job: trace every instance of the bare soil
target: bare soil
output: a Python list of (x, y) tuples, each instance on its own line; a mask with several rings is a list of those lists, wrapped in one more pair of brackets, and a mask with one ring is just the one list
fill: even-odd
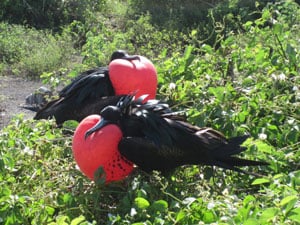
[(41, 81), (37, 81), (29, 80), (24, 78), (9, 76), (0, 76), (0, 130), (9, 123), (12, 118), (16, 115), (22, 113), (25, 118), (32, 118), (36, 113), (22, 108), (21, 109), (20, 105), (25, 103), (26, 96), (33, 92), (37, 89), (43, 85)]

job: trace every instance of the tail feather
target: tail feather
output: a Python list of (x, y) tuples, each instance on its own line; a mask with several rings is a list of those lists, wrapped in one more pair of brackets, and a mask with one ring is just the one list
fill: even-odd
[(234, 157), (229, 157), (231, 158), (222, 159), (222, 163), (223, 162), (232, 166), (257, 166), (268, 165), (268, 163), (266, 162), (253, 160), (245, 159)]
[(21, 108), (35, 112), (39, 111), (40, 110), (40, 106), (36, 105), (22, 105), (18, 106), (21, 107)]
[(237, 167), (252, 166), (259, 166), (270, 165), (266, 162), (253, 160), (238, 158), (239, 157), (234, 157), (232, 156), (240, 153), (246, 150), (247, 148), (240, 145), (250, 136), (246, 135), (243, 135), (245, 136), (240, 136), (229, 139), (227, 143), (221, 147), (216, 149), (217, 150), (213, 153), (215, 154), (214, 160), (212, 164), (215, 166), (218, 166), (223, 168), (247, 174), (258, 175), (260, 174), (253, 173), (243, 170)]
[(222, 145), (218, 148), (215, 149), (214, 155), (215, 155), (220, 158), (227, 158), (230, 156), (238, 154), (246, 150), (247, 148), (240, 145), (248, 138), (249, 138), (249, 135), (243, 135), (245, 136), (240, 136), (231, 138), (228, 140), (226, 144)]
[(268, 162), (250, 160), (231, 157), (229, 158), (214, 162), (213, 164), (222, 168), (238, 172), (250, 175), (257, 176), (263, 176), (260, 174), (244, 170), (239, 168), (239, 166), (259, 166), (268, 165)]

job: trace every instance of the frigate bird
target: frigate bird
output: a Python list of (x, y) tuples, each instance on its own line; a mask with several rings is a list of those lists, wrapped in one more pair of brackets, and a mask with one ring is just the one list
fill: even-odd
[(79, 122), (88, 115), (99, 113), (99, 109), (101, 109), (108, 105), (115, 105), (123, 95), (135, 93), (137, 97), (144, 94), (149, 94), (149, 98), (155, 98), (157, 85), (157, 72), (152, 62), (145, 57), (138, 55), (128, 55), (126, 51), (118, 50), (113, 53), (108, 67), (101, 67), (84, 72), (77, 77), (68, 85), (61, 90), (58, 98), (49, 102), (43, 107), (37, 111), (34, 119), (46, 119), (54, 117), (58, 125), (59, 125), (68, 120), (75, 120)]
[[(105, 107), (101, 112), (96, 125), (92, 126), (95, 121), (87, 127), (85, 127), (86, 132), (81, 131), (80, 135), (74, 136), (73, 149), (80, 151), (85, 151), (86, 146), (94, 147), (101, 151), (113, 151), (120, 155), (118, 163), (124, 162), (125, 165), (130, 162), (136, 165), (142, 170), (149, 172), (155, 170), (163, 172), (168, 172), (182, 165), (196, 165), (200, 164), (204, 165), (217, 166), (222, 168), (245, 173), (251, 173), (240, 168), (244, 166), (252, 166), (267, 165), (266, 162), (238, 158), (236, 155), (246, 150), (246, 148), (240, 145), (250, 136), (246, 135), (226, 139), (223, 134), (211, 128), (202, 128), (192, 125), (184, 120), (169, 108), (167, 104), (157, 100), (149, 100), (143, 103), (144, 95), (134, 101), (134, 96), (130, 95), (125, 95), (116, 105)], [(109, 129), (115, 129), (119, 128), (118, 137), (114, 136), (116, 132), (110, 132)], [(107, 167), (107, 171), (114, 169), (115, 172), (118, 167), (114, 168)], [(111, 146), (101, 150), (101, 145)], [(79, 162), (85, 161), (85, 158), (79, 158)], [(84, 123), (79, 125), (79, 129)], [(97, 152), (94, 157), (97, 158)]]

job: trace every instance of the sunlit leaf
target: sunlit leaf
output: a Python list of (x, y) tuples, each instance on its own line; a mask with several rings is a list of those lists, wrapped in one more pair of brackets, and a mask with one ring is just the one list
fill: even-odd
[(182, 220), (186, 217), (186, 213), (182, 210), (180, 210), (178, 214), (177, 212), (176, 221), (176, 222), (180, 222)]
[(154, 202), (153, 202), (151, 206), (151, 208), (155, 211), (163, 212), (164, 211), (168, 208), (168, 202), (167, 202), (164, 200), (158, 200)]
[(85, 221), (85, 217), (81, 215), (82, 216), (80, 216), (76, 218), (71, 221), (70, 225), (78, 225)]
[(297, 196), (295, 195), (290, 195), (292, 196), (288, 196), (284, 198), (280, 201), (280, 205), (283, 206), (291, 202), (296, 202), (297, 198)]
[(268, 208), (264, 210), (263, 211), (260, 217), (260, 220), (262, 223), (271, 222), (272, 218), (273, 220), (274, 218), (277, 214), (279, 209), (277, 208)]
[(257, 219), (250, 218), (246, 220), (243, 224), (244, 225), (260, 225), (259, 221), (255, 220)]
[(252, 183), (252, 185), (256, 185), (268, 183), (270, 182), (270, 180), (266, 178), (259, 178), (255, 179)]
[(136, 207), (140, 209), (145, 209), (149, 207), (150, 205), (150, 204), (147, 199), (140, 197), (136, 197), (138, 198), (135, 198), (134, 202)]

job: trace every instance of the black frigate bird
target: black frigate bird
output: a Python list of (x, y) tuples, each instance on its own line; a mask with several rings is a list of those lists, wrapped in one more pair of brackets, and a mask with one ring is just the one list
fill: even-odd
[[(59, 125), (68, 120), (75, 120), (79, 122), (88, 115), (99, 113), (99, 109), (101, 109), (108, 105), (115, 105), (123, 95), (116, 95), (114, 87), (110, 79), (108, 67), (101, 67), (89, 70), (84, 72), (78, 76), (68, 85), (61, 90), (58, 98), (49, 102), (36, 112), (34, 119), (46, 119), (54, 117), (58, 125)], [(113, 53), (109, 62), (111, 62), (117, 59), (134, 60), (141, 60), (143, 57), (136, 55), (128, 55), (126, 51), (118, 50)]]
[(85, 133), (86, 141), (88, 141), (87, 137), (98, 130), (110, 124), (114, 124), (120, 127), (123, 134), (122, 138), (118, 145), (118, 149), (124, 157), (135, 164), (141, 169), (147, 172), (154, 170), (163, 172), (167, 172), (179, 166), (186, 165), (196, 165), (200, 164), (214, 166), (249, 174), (254, 174), (241, 169), (238, 167), (247, 166), (269, 165), (265, 162), (244, 159), (234, 156), (246, 150), (246, 148), (240, 145), (249, 137), (247, 135), (226, 139), (223, 134), (211, 128), (201, 128), (192, 125), (180, 119), (178, 115), (170, 110), (168, 105), (157, 100), (150, 100), (142, 104), (142, 97), (134, 101), (132, 96), (129, 95), (122, 98), (116, 106), (108, 106), (102, 110), (100, 114), (102, 118), (97, 124)]

